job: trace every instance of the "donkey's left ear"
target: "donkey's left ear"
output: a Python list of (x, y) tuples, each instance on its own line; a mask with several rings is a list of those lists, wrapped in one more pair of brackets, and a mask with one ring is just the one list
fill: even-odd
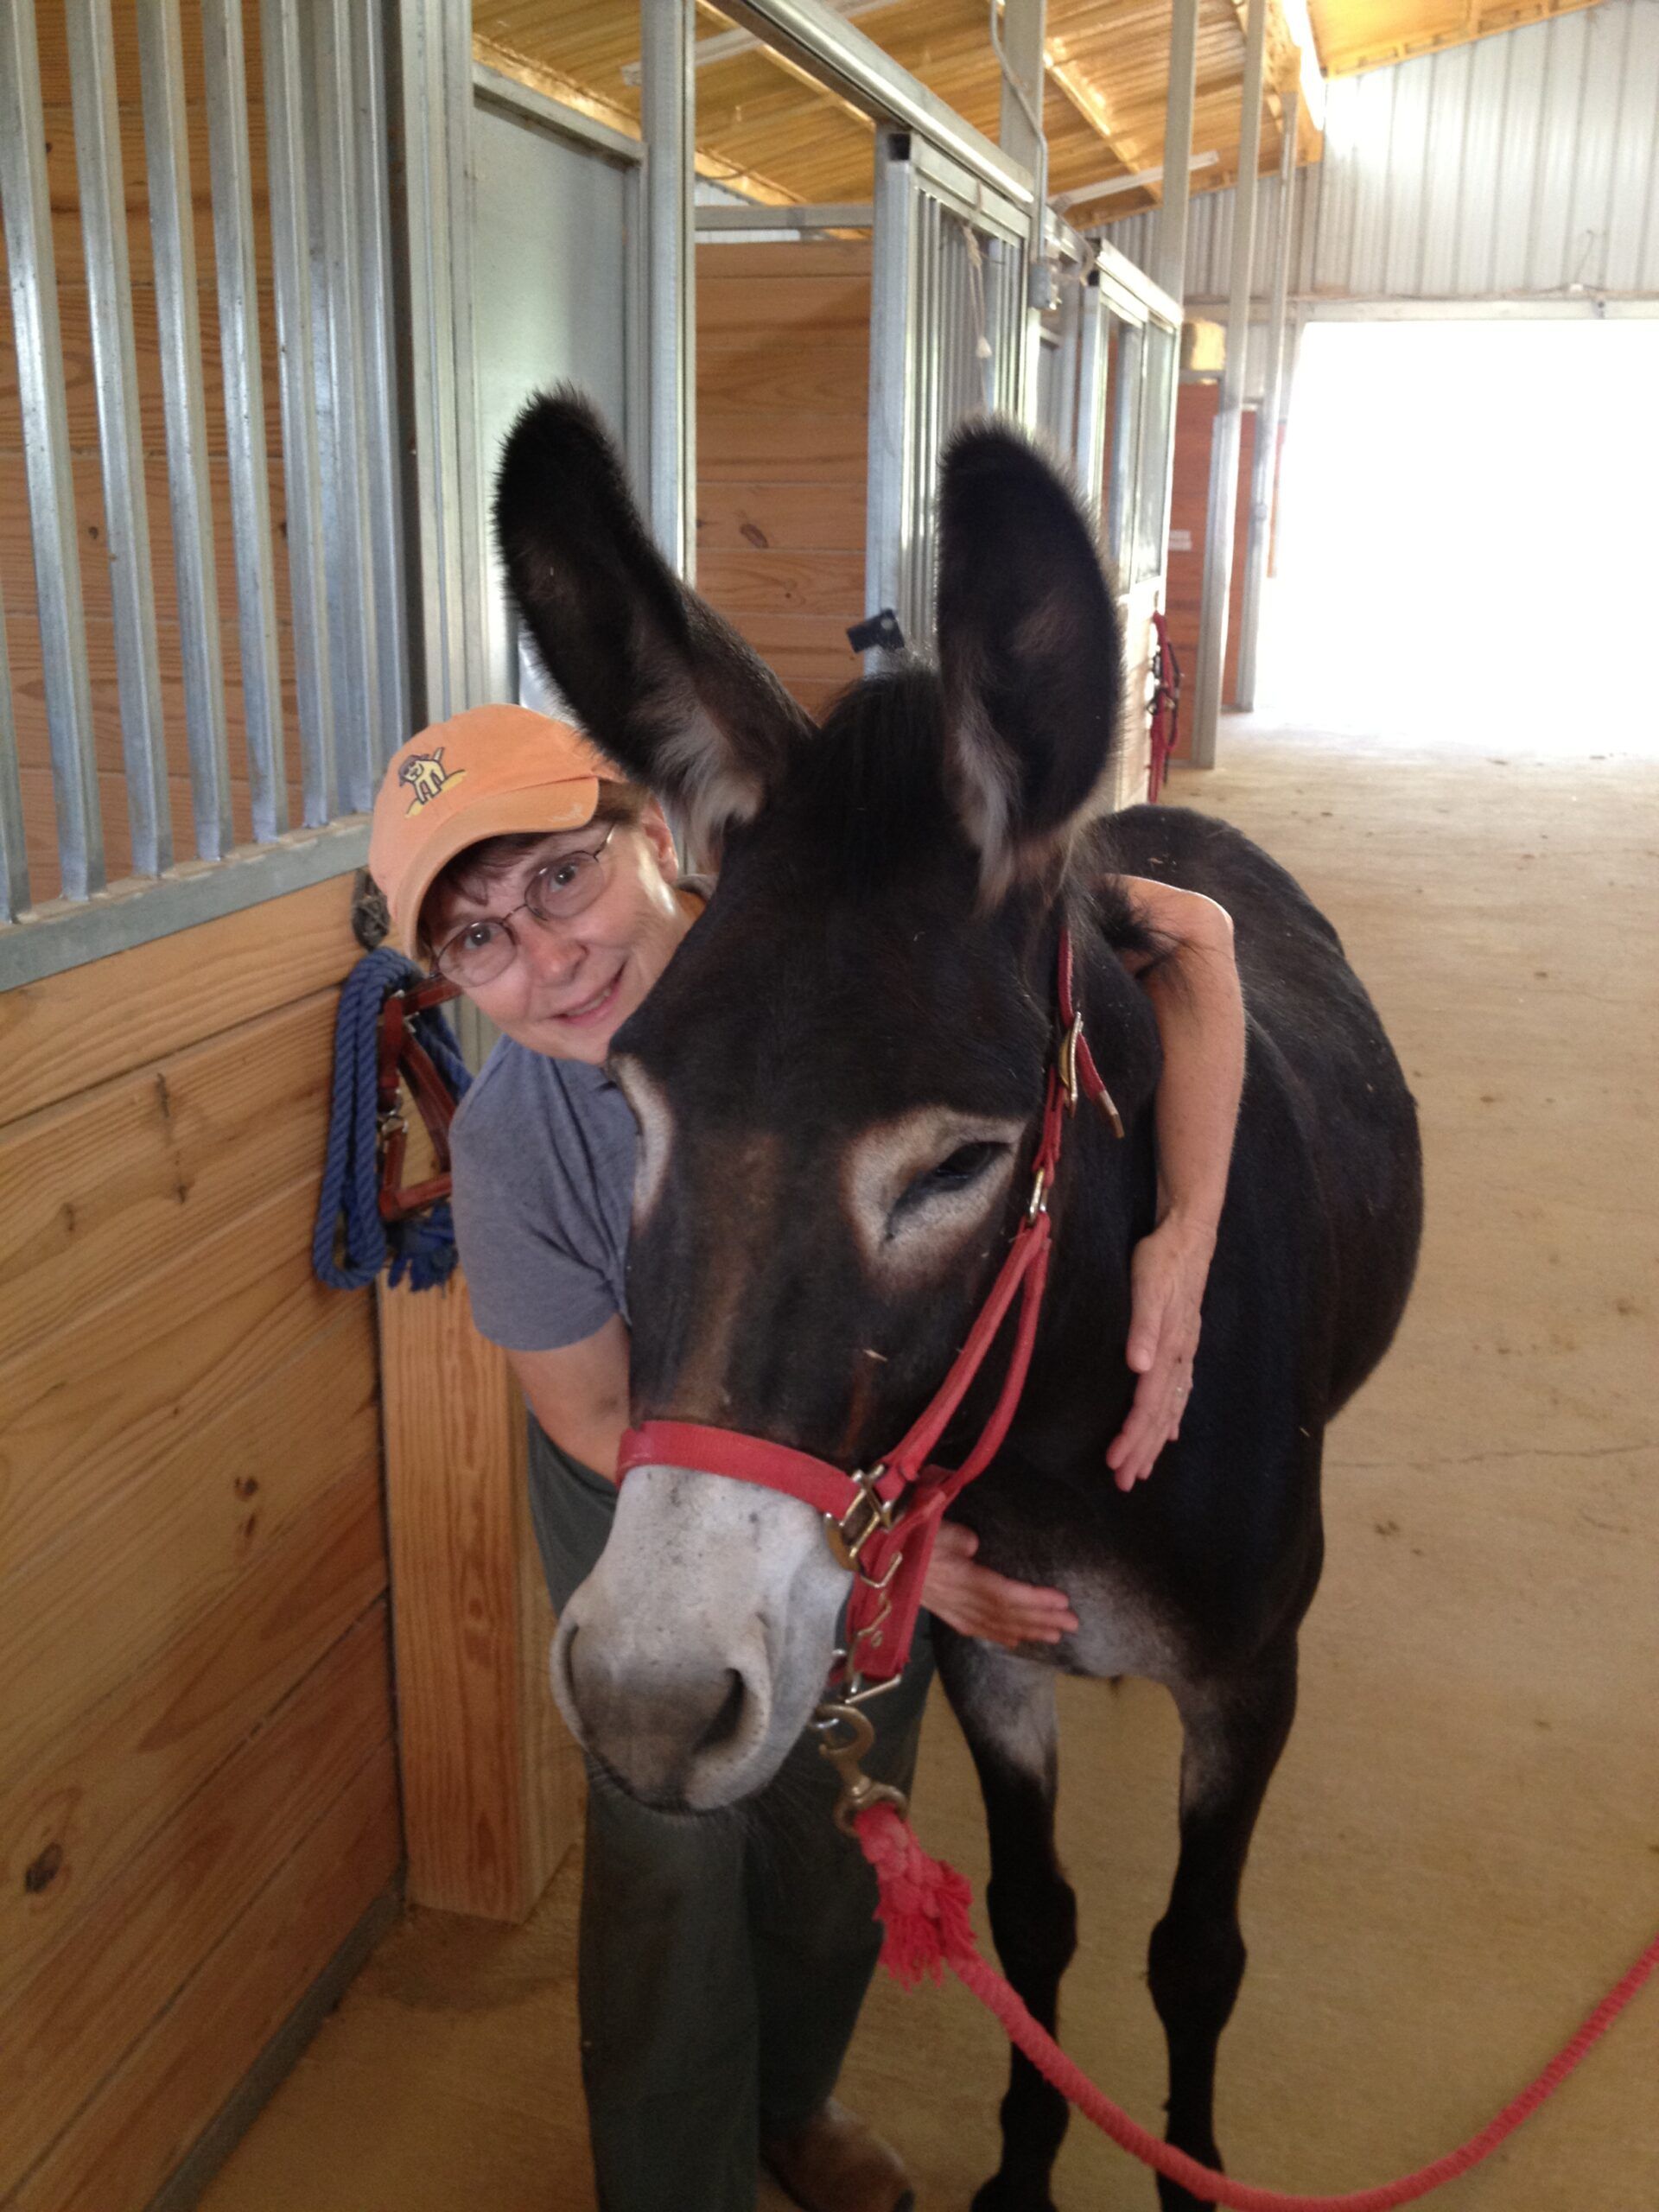
[(1090, 531), (1070, 491), (1028, 442), (1011, 429), (990, 423), (970, 426), (950, 442), (942, 471), (937, 637), (945, 703), (947, 769), (959, 816), (979, 852), (985, 887), (995, 893), (1051, 850), (1071, 819), (1085, 808), (1110, 764), (1116, 741), (1121, 689), (1121, 644), (1116, 612)]
[(493, 521), (511, 589), (543, 663), (587, 732), (631, 777), (648, 785), (678, 811), (696, 848), (708, 849), (724, 823), (753, 817), (781, 778), (791, 747), (812, 729), (809, 719), (734, 629), (673, 575), (655, 546), (631, 494), (621, 459), (595, 412), (571, 387), (534, 397), (519, 416), (506, 442), (498, 474)]

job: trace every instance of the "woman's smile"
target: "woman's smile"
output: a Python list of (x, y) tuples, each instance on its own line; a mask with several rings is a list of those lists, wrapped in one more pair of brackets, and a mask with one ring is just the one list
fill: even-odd
[(571, 1007), (549, 1010), (543, 1018), (563, 1026), (591, 1027), (605, 1020), (613, 1008), (620, 992), (626, 965), (626, 959), (606, 984)]

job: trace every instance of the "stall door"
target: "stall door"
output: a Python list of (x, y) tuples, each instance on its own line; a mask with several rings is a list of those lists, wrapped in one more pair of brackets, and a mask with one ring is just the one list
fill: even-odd
[[(626, 448), (644, 428), (634, 399), (632, 365), (638, 163), (560, 127), (551, 102), (517, 106), (493, 91), (475, 102), (475, 315), (481, 495), (487, 516), (501, 447), (515, 417), (532, 392), (569, 380), (587, 391)], [(491, 543), (487, 671), (491, 698), (551, 705), (534, 666), (524, 660)]]

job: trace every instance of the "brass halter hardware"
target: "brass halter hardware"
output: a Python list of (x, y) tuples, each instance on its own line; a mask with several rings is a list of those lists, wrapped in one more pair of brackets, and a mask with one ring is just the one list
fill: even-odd
[[(877, 1804), (889, 1804), (903, 1819), (908, 1807), (906, 1794), (865, 1774), (861, 1763), (874, 1742), (874, 1729), (865, 1713), (849, 1702), (825, 1702), (818, 1707), (811, 1725), (821, 1738), (819, 1751), (836, 1770), (842, 1787), (833, 1816), (843, 1833), (853, 1835), (858, 1815)], [(845, 1732), (837, 1741), (836, 1732)]]

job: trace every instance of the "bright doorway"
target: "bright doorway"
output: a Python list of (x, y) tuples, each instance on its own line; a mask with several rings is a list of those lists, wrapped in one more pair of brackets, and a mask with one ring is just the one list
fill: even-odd
[(1304, 333), (1285, 454), (1277, 571), (1266, 607), (1261, 704), (1274, 715), (1331, 729), (1506, 750), (1577, 754), (1659, 752), (1659, 320), (1313, 321)]

